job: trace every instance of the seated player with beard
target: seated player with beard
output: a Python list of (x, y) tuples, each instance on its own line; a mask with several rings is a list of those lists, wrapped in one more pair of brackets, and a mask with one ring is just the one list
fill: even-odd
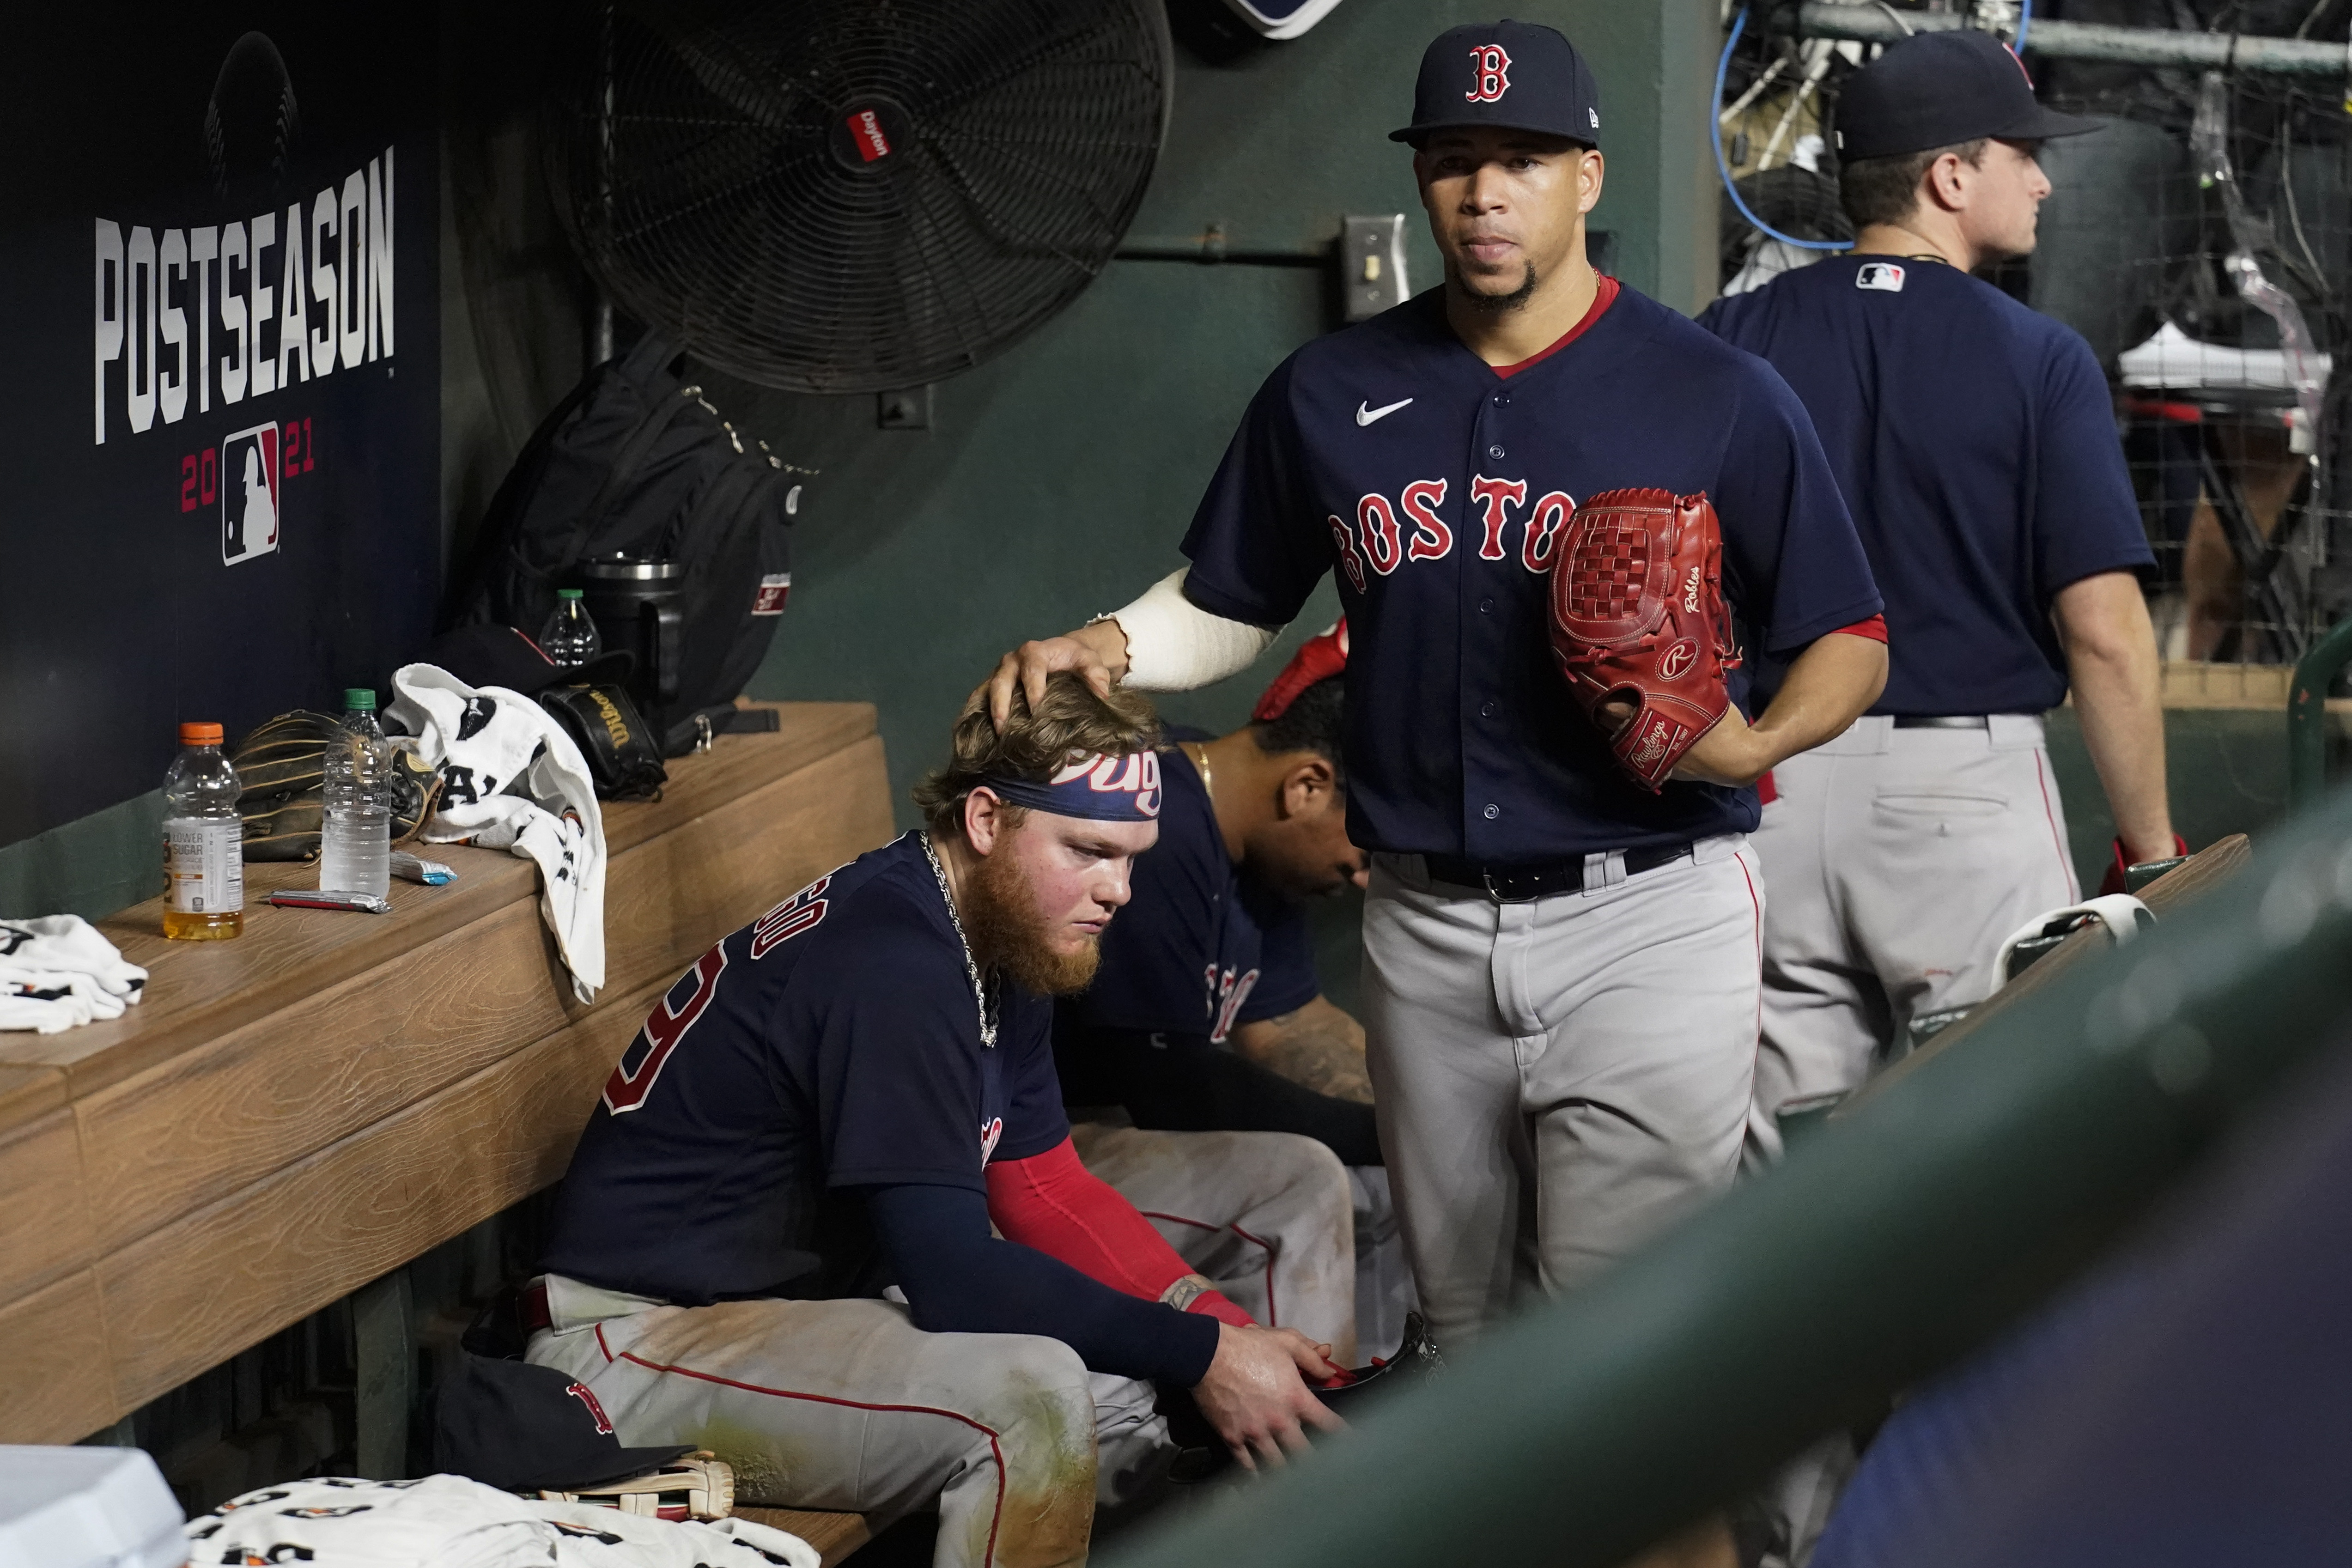
[[(1185, 1390), (1243, 1464), (1305, 1447), (1303, 1427), (1339, 1426), (1301, 1379), (1335, 1373), (1327, 1352), (1295, 1331), (1260, 1328), (1190, 1269), (1133, 1207), (1082, 1168), (1072, 1150), (1051, 1054), (1051, 994), (1081, 987), (1095, 971), (1097, 936), (1128, 898), (1131, 861), (1155, 842), (1160, 791), (1153, 719), (1139, 698), (1098, 698), (1075, 677), (1055, 677), (1034, 711), (1021, 702), (1001, 731), (976, 708), (957, 724), (951, 763), (917, 791), (929, 825), (821, 879), (711, 949), (655, 1008), (607, 1083), (560, 1190), (545, 1274), (524, 1291), (530, 1360), (577, 1378), (627, 1446), (698, 1445), (732, 1463), (745, 1500), (891, 1516), (937, 1507), (940, 1568), (1082, 1561), (1097, 1500), (1125, 1501), (1164, 1468), (1171, 1450), (1151, 1385)], [(879, 1298), (893, 1279), (906, 1305)]]

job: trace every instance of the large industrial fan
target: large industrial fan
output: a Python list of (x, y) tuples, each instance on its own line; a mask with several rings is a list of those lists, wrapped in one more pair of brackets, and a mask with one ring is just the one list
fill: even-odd
[(1014, 342), (1069, 301), (1108, 260), (1140, 201), (1166, 127), (1173, 68), (1160, 0), (780, 0), (763, 5), (621, 0), (591, 6), (559, 73), (549, 145), (558, 202), (588, 268), (621, 309), (681, 337), (698, 359), (757, 383), (797, 392), (856, 392), (917, 386), (967, 369)]

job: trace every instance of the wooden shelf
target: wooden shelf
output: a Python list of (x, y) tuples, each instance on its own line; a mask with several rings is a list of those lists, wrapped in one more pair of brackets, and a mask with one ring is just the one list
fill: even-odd
[(100, 923), (129, 959), (151, 970), (147, 999), (119, 1020), (50, 1036), (0, 1037), (0, 1441), (74, 1441), (558, 1178), (602, 1080), (652, 1002), (709, 942), (891, 834), (891, 805), (873, 709), (866, 704), (787, 704), (776, 733), (722, 736), (709, 755), (677, 760), (660, 802), (605, 805), (607, 984), (593, 1007), (577, 1003), (538, 912), (537, 868), (506, 853), (445, 846), (423, 851), (459, 872), (444, 889), (394, 882), (391, 916), (275, 909), (262, 901), (274, 888), (314, 885), (314, 866), (248, 866), (246, 935), (233, 942), (165, 942), (156, 900)]

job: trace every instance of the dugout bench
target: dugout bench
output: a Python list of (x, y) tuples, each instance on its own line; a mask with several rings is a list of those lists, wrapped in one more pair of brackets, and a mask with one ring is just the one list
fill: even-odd
[[(874, 709), (868, 704), (778, 704), (778, 731), (720, 736), (710, 753), (676, 760), (660, 801), (605, 805), (607, 984), (593, 1007), (578, 1005), (538, 910), (538, 868), (507, 853), (444, 846), (424, 850), (459, 873), (440, 889), (394, 881), (391, 916), (275, 909), (269, 891), (314, 884), (312, 865), (248, 865), (245, 936), (224, 943), (165, 942), (158, 899), (99, 923), (129, 960), (150, 969), (147, 999), (121, 1018), (54, 1035), (0, 1034), (0, 1443), (74, 1443), (332, 1301), (357, 1293), (359, 1466), (366, 1474), (400, 1474), (415, 1362), (402, 1265), (558, 1180), (605, 1076), (655, 999), (711, 943), (815, 877), (891, 837), (894, 817)], [(804, 1536), (834, 1561), (866, 1538), (859, 1517), (742, 1510)]]

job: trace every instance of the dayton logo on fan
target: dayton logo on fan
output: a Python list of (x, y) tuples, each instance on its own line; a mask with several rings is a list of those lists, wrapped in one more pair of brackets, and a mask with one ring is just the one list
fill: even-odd
[[(1370, 575), (1387, 576), (1403, 563), (1444, 560), (1454, 549), (1457, 529), (1440, 513), (1448, 497), (1449, 481), (1434, 478), (1407, 483), (1394, 501), (1378, 492), (1365, 494), (1355, 503), (1353, 523), (1337, 512), (1326, 518), (1338, 552), (1340, 572), (1360, 594), (1368, 590)], [(1479, 559), (1502, 562), (1514, 554), (1507, 542), (1516, 523), (1517, 534), (1516, 555), (1526, 571), (1542, 576), (1551, 570), (1561, 530), (1578, 503), (1561, 489), (1544, 493), (1528, 507), (1529, 482), (1476, 475), (1470, 489), (1478, 514)]]
[(887, 155), (892, 149), (882, 129), (877, 113), (872, 107), (850, 114), (845, 121), (861, 160), (869, 163)]
[(1465, 95), (1469, 102), (1495, 102), (1502, 100), (1509, 86), (1507, 72), (1511, 62), (1507, 54), (1500, 45), (1488, 44), (1474, 47), (1470, 51), (1476, 70), (1475, 86)]

